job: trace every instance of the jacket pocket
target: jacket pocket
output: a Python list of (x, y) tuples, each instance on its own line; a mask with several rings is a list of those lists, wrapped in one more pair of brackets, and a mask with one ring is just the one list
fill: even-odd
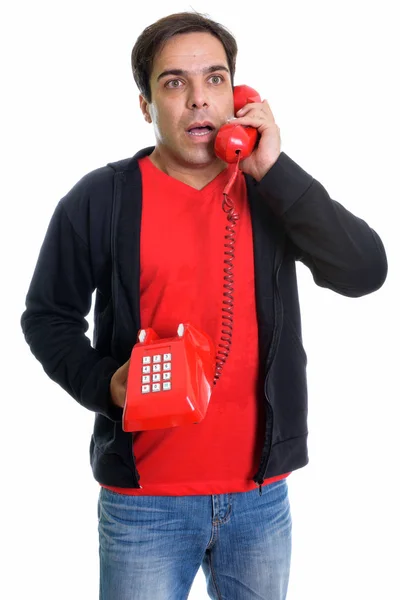
[(120, 425), (119, 423), (112, 421), (103, 415), (96, 412), (94, 427), (93, 432), (93, 440), (95, 444), (101, 452), (113, 451), (113, 447), (115, 443), (117, 433), (117, 429)]

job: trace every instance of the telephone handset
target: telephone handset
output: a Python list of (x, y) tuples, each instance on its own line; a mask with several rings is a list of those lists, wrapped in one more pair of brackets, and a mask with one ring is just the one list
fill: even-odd
[[(189, 323), (181, 323), (178, 327), (176, 337), (161, 339), (152, 328), (142, 329), (138, 332), (137, 342), (132, 349), (127, 384), (126, 398), (123, 413), (122, 426), (124, 431), (138, 431), (173, 427), (201, 422), (206, 414), (213, 387), (219, 379), (230, 350), (233, 326), (233, 266), (236, 222), (239, 218), (229, 194), (239, 169), (239, 162), (250, 155), (257, 141), (257, 129), (229, 123), (220, 128), (216, 137), (214, 149), (217, 156), (227, 163), (236, 163), (236, 168), (224, 189), (222, 208), (227, 214), (228, 223), (226, 230), (223, 306), (222, 333), (217, 352), (210, 337)], [(260, 102), (261, 98), (255, 90), (247, 86), (243, 85), (234, 87), (234, 114), (244, 105), (251, 102)]]
[[(230, 163), (236, 163), (240, 155), (240, 160), (246, 159), (252, 152), (258, 139), (258, 134), (256, 128), (239, 125), (232, 123), (227, 123), (220, 128), (216, 137), (214, 147), (215, 154), (225, 162)], [(252, 88), (245, 85), (240, 85), (233, 88), (234, 110), (234, 115), (236, 115), (237, 111), (248, 103), (255, 102), (261, 102), (261, 96)]]

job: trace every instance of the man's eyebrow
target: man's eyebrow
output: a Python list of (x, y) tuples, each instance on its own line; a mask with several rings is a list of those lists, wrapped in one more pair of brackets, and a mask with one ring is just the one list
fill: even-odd
[[(190, 72), (190, 71), (179, 69), (171, 69), (163, 71), (157, 78), (157, 81), (166, 76), (172, 75), (183, 76), (187, 76), (191, 74), (195, 74), (198, 72), (194, 71)], [(200, 73), (204, 74), (211, 73), (217, 71), (225, 71), (229, 73), (229, 69), (223, 65), (213, 65), (204, 69)]]

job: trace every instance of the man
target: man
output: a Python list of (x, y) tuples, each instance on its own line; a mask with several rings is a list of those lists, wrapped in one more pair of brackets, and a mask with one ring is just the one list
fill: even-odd
[[(283, 600), (287, 594), (291, 553), (291, 518), (286, 479), (292, 471), (308, 464), (306, 358), (302, 343), (295, 263), (298, 259), (310, 268), (317, 285), (354, 298), (379, 290), (387, 276), (387, 261), (381, 239), (367, 224), (330, 198), (323, 186), (281, 151), (280, 133), (267, 101), (251, 102), (233, 116), (233, 82), (237, 49), (233, 36), (220, 25), (196, 13), (182, 13), (163, 18), (144, 30), (132, 50), (132, 66), (143, 116), (154, 128), (156, 145), (85, 175), (59, 203), (49, 225), (28, 294), (22, 324), (26, 340), (48, 375), (85, 407), (96, 413), (89, 453), (94, 476), (101, 486), (98, 506), (100, 549), (100, 599), (105, 600), (186, 599), (198, 569), (203, 568), (210, 598)], [(152, 327), (160, 337), (175, 336), (178, 323), (190, 322), (207, 333), (218, 346), (221, 336), (224, 249), (227, 220), (221, 205), (223, 192), (236, 167), (215, 156), (214, 141), (219, 128), (234, 117), (237, 123), (258, 129), (259, 141), (251, 156), (240, 162), (241, 169), (229, 193), (239, 217), (235, 228), (233, 324), (230, 348), (221, 376), (213, 390), (206, 416), (200, 424), (130, 433), (121, 429), (130, 354), (140, 328)], [(92, 292), (96, 290), (93, 348), (85, 335)]]

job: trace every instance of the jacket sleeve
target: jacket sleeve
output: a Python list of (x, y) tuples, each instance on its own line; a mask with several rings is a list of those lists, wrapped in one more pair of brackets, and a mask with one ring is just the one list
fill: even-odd
[(332, 199), (322, 185), (298, 165), (282, 151), (277, 161), (256, 186), (271, 209), (280, 219), (287, 235), (291, 240), (296, 258), (308, 266), (312, 273), (314, 280), (319, 286), (328, 288), (348, 297), (359, 297), (375, 291), (381, 287), (386, 279), (388, 266), (384, 247), (378, 234), (361, 219), (353, 215), (338, 202)]
[[(114, 421), (122, 421), (123, 410), (112, 403), (109, 388), (111, 377), (120, 365), (111, 357), (103, 357), (92, 347), (89, 339), (85, 334), (89, 326), (85, 318), (90, 310), (95, 283), (88, 245), (72, 226), (64, 205), (65, 198), (58, 203), (47, 230), (26, 299), (26, 308), (21, 318), (21, 325), (26, 340), (33, 354), (41, 364), (47, 375), (58, 384), (83, 406), (90, 410), (104, 415)], [(72, 193), (79, 194), (74, 188)]]

